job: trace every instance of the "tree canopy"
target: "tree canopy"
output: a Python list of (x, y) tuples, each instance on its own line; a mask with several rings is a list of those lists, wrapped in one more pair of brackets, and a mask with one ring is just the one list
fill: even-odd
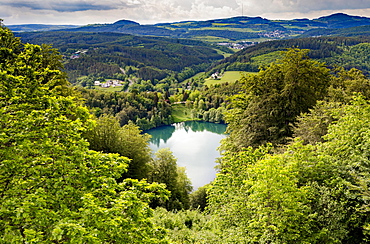
[(155, 156), (150, 163), (150, 170), (148, 176), (149, 181), (154, 182), (162, 183), (166, 185), (167, 189), (172, 193), (168, 200), (164, 201), (156, 201), (151, 204), (155, 207), (159, 207), (158, 206), (166, 208), (168, 210), (175, 210), (188, 209), (190, 205), (189, 194), (192, 189), (191, 183), (187, 176), (185, 172), (185, 168), (177, 166), (177, 159), (173, 155), (171, 151), (167, 148), (163, 148), (158, 150), (155, 154)]
[(128, 168), (128, 172), (124, 174), (126, 177), (139, 179), (146, 178), (148, 170), (148, 164), (151, 159), (151, 150), (149, 146), (150, 135), (141, 133), (142, 131), (135, 125), (131, 122), (121, 127), (118, 121), (115, 117), (107, 115), (97, 118), (97, 122), (91, 130), (87, 131), (84, 135), (87, 139), (90, 145), (89, 148), (96, 151), (100, 151), (106, 153), (117, 153), (130, 159)]

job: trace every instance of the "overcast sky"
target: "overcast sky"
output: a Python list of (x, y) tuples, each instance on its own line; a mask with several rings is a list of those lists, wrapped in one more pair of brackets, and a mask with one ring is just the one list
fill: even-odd
[(133, 20), (142, 24), (151, 24), (163, 22), (171, 22), (189, 20), (205, 20), (219, 18), (224, 18), (243, 15), (252, 17), (259, 16), (270, 19), (317, 18), (322, 16), (340, 12), (354, 15), (370, 17), (370, 0), (99, 0), (0, 0), (0, 18), (4, 20), (4, 25), (19, 24), (28, 24), (32, 23), (43, 24), (74, 24), (81, 25), (97, 23), (112, 23), (118, 20), (123, 19)]

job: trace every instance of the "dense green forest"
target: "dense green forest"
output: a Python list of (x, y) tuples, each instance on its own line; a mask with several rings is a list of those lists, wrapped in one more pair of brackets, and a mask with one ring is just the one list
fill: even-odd
[(195, 90), (176, 89), (172, 95), (168, 91), (164, 92), (135, 91), (131, 92), (110, 92), (93, 89), (78, 88), (79, 93), (84, 99), (85, 105), (89, 107), (90, 112), (97, 117), (108, 115), (114, 116), (119, 122), (121, 126), (125, 125), (131, 122), (135, 123), (141, 130), (146, 130), (163, 125), (168, 125), (176, 122), (173, 113), (176, 108), (183, 110), (187, 113), (188, 120), (199, 120), (220, 123), (225, 122), (223, 113), (229, 103), (227, 99), (230, 96), (238, 93), (242, 88), (242, 84), (238, 82), (229, 84), (227, 83), (220, 85), (209, 87), (205, 86), (199, 89)]
[[(63, 58), (56, 50), (46, 45), (24, 44), (7, 28), (0, 27), (0, 239), (2, 243), (352, 243), (368, 243), (370, 236), (369, 148), (370, 136), (370, 81), (363, 71), (328, 65), (312, 57), (313, 52), (329, 46), (330, 41), (312, 42), (312, 49), (288, 48), (254, 74), (245, 74), (239, 81), (209, 87), (186, 84), (161, 90), (145, 90), (145, 84), (127, 92), (109, 92), (71, 86), (63, 69)], [(176, 159), (168, 149), (162, 149), (153, 155), (148, 145), (150, 137), (141, 130), (172, 122), (172, 111), (174, 106), (180, 106), (190, 112), (191, 118), (228, 123), (228, 137), (221, 142), (222, 157), (218, 163), (218, 174), (213, 182), (193, 192), (184, 168), (177, 166)], [(368, 43), (342, 37), (341, 42), (353, 42), (351, 49), (339, 48), (336, 39), (329, 52), (350, 53), (354, 61), (365, 58)], [(301, 43), (309, 43), (312, 39), (302, 39)], [(332, 54), (326, 57), (336, 59)]]
[(50, 31), (48, 32), (36, 32), (18, 33), (17, 36), (21, 37), (23, 42), (37, 44), (51, 44), (61, 52), (65, 57), (64, 61), (66, 70), (72, 83), (77, 83), (79, 78), (85, 76), (91, 77), (92, 82), (100, 77), (107, 78), (114, 78), (129, 81), (133, 80), (133, 76), (145, 81), (149, 80), (155, 86), (159, 80), (176, 76), (176, 78), (182, 77), (181, 81), (188, 78), (184, 72), (185, 68), (192, 71), (191, 76), (206, 69), (208, 64), (216, 60), (220, 60), (224, 57), (219, 54), (208, 44), (198, 41), (183, 39), (174, 39), (155, 37), (142, 37), (117, 33), (72, 32), (58, 32)]

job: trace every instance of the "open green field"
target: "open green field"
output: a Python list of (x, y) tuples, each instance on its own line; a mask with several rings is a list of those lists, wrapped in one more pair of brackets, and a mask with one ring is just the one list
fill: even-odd
[[(217, 51), (218, 54), (219, 52), (219, 54), (224, 56), (224, 58), (226, 58), (232, 55), (232, 53), (227, 53), (222, 51), (218, 49), (213, 49)], [(234, 50), (235, 52), (240, 50)]]
[(191, 114), (191, 109), (186, 108), (184, 104), (173, 104), (172, 107), (172, 114), (173, 122), (176, 123), (180, 122), (197, 120), (198, 119), (194, 119)]
[(232, 42), (228, 39), (214, 36), (195, 36), (191, 38), (202, 41), (215, 43), (222, 42)]
[(234, 82), (242, 77), (242, 73), (244, 72), (238, 71), (226, 71), (222, 77), (220, 78), (222, 79), (213, 80), (215, 79), (209, 78), (205, 79), (205, 83), (204, 84), (208, 86), (212, 85), (225, 83), (228, 82)]
[[(263, 32), (260, 30), (256, 30), (249, 28), (239, 28), (227, 27), (227, 30), (230, 31), (242, 32), (247, 33), (252, 33), (250, 32), (256, 33)], [(194, 28), (188, 29), (191, 30), (222, 30), (220, 31), (225, 30), (225, 27), (215, 26), (211, 26), (213, 27), (208, 27)]]

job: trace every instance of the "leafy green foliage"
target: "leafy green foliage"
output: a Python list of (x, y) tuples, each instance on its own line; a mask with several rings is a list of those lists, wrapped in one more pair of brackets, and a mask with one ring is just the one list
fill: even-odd
[(324, 141), (315, 145), (303, 145), (299, 140), (285, 148), (284, 153), (269, 153), (269, 148), (260, 147), (256, 149), (249, 148), (237, 153), (227, 153), (221, 164), (221, 171), (212, 185), (209, 191), (208, 209), (218, 225), (216, 229), (221, 229), (219, 237), (223, 243), (264, 243), (268, 242), (281, 243), (364, 243), (368, 238), (366, 229), (369, 221), (368, 214), (368, 180), (369, 164), (367, 155), (369, 123), (369, 104), (362, 97), (357, 97), (352, 104), (345, 105), (337, 110), (333, 110), (333, 116), (338, 122), (328, 125), (328, 132), (324, 137)]
[(163, 148), (158, 150), (155, 154), (155, 156), (151, 162), (150, 166), (150, 170), (148, 175), (148, 179), (152, 182), (157, 182), (165, 184), (167, 189), (172, 193), (169, 199), (165, 201), (155, 201), (151, 204), (155, 206), (155, 207), (159, 206), (164, 207), (168, 210), (174, 210), (189, 209), (189, 194), (192, 189), (191, 183), (187, 176), (185, 172), (185, 168), (177, 166), (177, 159), (173, 155), (171, 151), (167, 148)]
[(86, 99), (85, 101), (86, 105), (90, 108), (96, 117), (99, 117), (104, 114), (107, 115), (111, 115), (117, 117), (121, 126), (128, 124), (130, 120), (144, 130), (152, 128), (157, 126), (171, 124), (171, 110), (170, 106), (158, 92), (149, 93), (147, 92), (138, 94), (138, 92), (120, 92), (115, 93), (86, 89), (80, 89), (82, 96)]
[[(294, 49), (288, 50), (283, 58), (262, 69), (258, 75), (245, 77), (242, 82), (214, 86), (197, 91), (180, 90), (157, 81), (143, 81), (129, 93), (110, 93), (82, 90), (88, 103), (97, 116), (103, 115), (95, 122), (68, 86), (64, 73), (60, 72), (61, 60), (56, 51), (47, 46), (23, 45), (6, 28), (0, 28), (0, 195), (1, 199), (0, 218), (1, 242), (8, 243), (169, 243), (364, 243), (370, 239), (369, 147), (370, 129), (369, 80), (358, 70), (333, 69), (332, 76), (322, 63), (308, 59), (309, 55), (331, 57), (332, 53), (348, 55), (348, 60), (366, 62), (359, 54), (367, 52), (368, 44), (359, 44), (348, 49), (320, 41), (311, 43), (315, 47), (333, 47), (321, 53)], [(150, 162), (149, 173), (146, 168), (151, 155), (147, 146), (148, 138), (132, 121), (144, 128), (170, 122), (170, 103), (182, 102), (184, 107), (199, 118), (215, 122), (222, 121), (221, 113), (225, 108), (226, 96), (232, 96), (230, 100), (231, 109), (225, 118), (229, 123), (230, 137), (224, 141), (224, 156), (220, 162), (219, 173), (212, 184), (193, 193), (189, 199), (191, 186), (183, 168), (176, 166), (176, 159), (169, 150), (160, 150)], [(301, 137), (303, 141), (297, 140), (285, 147), (274, 149), (265, 142), (286, 143), (292, 135)], [(163, 87), (164, 93), (138, 93), (145, 87), (153, 87), (156, 82)], [(127, 179), (127, 176), (147, 177), (150, 182)], [(181, 75), (183, 79), (193, 74), (194, 69), (186, 69)], [(157, 69), (144, 67), (135, 67), (149, 74)], [(176, 213), (160, 208), (153, 211), (149, 206), (161, 206), (170, 210), (181, 210)], [(358, 40), (340, 39), (355, 44)], [(191, 206), (197, 210), (180, 211)], [(237, 68), (248, 59), (238, 61)], [(152, 46), (156, 50), (162, 50), (160, 46)], [(119, 154), (107, 154), (102, 152), (113, 152)]]
[[(320, 64), (303, 59), (297, 55), (298, 59), (293, 59), (283, 68), (284, 61), (272, 65), (261, 71), (261, 76), (246, 78), (246, 93), (233, 96), (231, 102), (233, 107), (227, 118), (231, 127), (230, 137), (222, 143), (226, 150), (219, 166), (220, 172), (208, 191), (208, 210), (216, 224), (213, 232), (218, 235), (221, 243), (363, 243), (369, 240), (369, 212), (369, 166), (368, 157), (369, 105), (368, 101), (369, 81), (360, 71), (354, 69), (347, 71), (343, 69), (334, 70), (332, 75)], [(316, 100), (323, 99), (298, 119), (298, 125), (295, 129), (295, 135), (301, 137), (304, 141), (297, 140), (285, 147), (278, 147), (274, 150), (269, 146), (250, 147), (245, 143), (249, 137), (267, 130), (253, 131), (245, 129), (245, 122), (257, 120), (261, 123), (255, 126), (268, 125), (280, 107), (275, 107), (268, 113), (269, 119), (262, 120), (257, 115), (266, 108), (260, 104), (269, 105), (270, 97), (275, 91), (279, 91), (276, 96), (286, 93), (293, 95), (283, 102), (280, 106), (285, 109), (291, 102), (292, 108), (299, 109), (308, 104), (314, 105)], [(301, 81), (312, 81), (311, 91), (306, 90), (307, 83), (299, 89), (292, 89), (291, 77), (303, 75)], [(306, 67), (299, 60), (312, 64), (311, 68), (300, 70), (292, 67)], [(305, 70), (315, 70), (315, 74), (305, 76)], [(285, 119), (289, 118), (290, 113), (280, 117)], [(303, 96), (312, 92), (309, 98)], [(278, 83), (284, 79), (287, 83)], [(260, 103), (264, 98), (268, 102)], [(293, 55), (296, 50), (289, 50)]]
[(155, 224), (164, 228), (168, 231), (168, 238), (171, 243), (176, 243), (180, 244), (185, 243), (206, 243), (215, 244), (220, 243), (220, 238), (213, 232), (215, 231), (213, 222), (211, 220), (210, 216), (205, 215), (197, 210), (183, 210), (176, 212), (167, 211), (166, 209), (162, 208), (157, 208), (154, 212), (154, 220)]
[(197, 209), (200, 211), (204, 211), (206, 208), (208, 204), (207, 201), (207, 189), (209, 188), (209, 184), (206, 185), (201, 187), (200, 187), (195, 191), (190, 194), (190, 204), (192, 209)]
[(0, 48), (2, 57), (0, 67), (0, 194), (1, 201), (0, 216), (0, 239), (2, 243), (103, 243), (115, 241), (130, 243), (166, 243), (163, 239), (165, 233), (151, 222), (152, 212), (148, 205), (153, 198), (166, 197), (168, 193), (163, 186), (135, 180), (127, 179), (120, 183), (117, 181), (127, 169), (128, 159), (115, 154), (104, 154), (89, 150), (88, 144), (81, 134), (92, 127), (93, 122), (87, 109), (79, 105), (79, 100), (72, 96), (73, 92), (69, 89), (64, 74), (58, 69), (61, 67), (60, 58), (53, 49), (29, 44), (23, 45), (12, 34), (8, 29), (0, 27)]
[(361, 71), (354, 69), (347, 71), (340, 67), (330, 80), (330, 85), (328, 89), (328, 93), (324, 101), (320, 101), (307, 113), (300, 115), (297, 119), (297, 123), (294, 129), (294, 136), (303, 139), (305, 143), (315, 144), (315, 143), (324, 141), (323, 136), (327, 133), (327, 129), (330, 124), (337, 120), (335, 114), (340, 114), (341, 108), (344, 104), (348, 104), (352, 101), (353, 95), (360, 94), (369, 100), (370, 96), (370, 81), (365, 77)]

